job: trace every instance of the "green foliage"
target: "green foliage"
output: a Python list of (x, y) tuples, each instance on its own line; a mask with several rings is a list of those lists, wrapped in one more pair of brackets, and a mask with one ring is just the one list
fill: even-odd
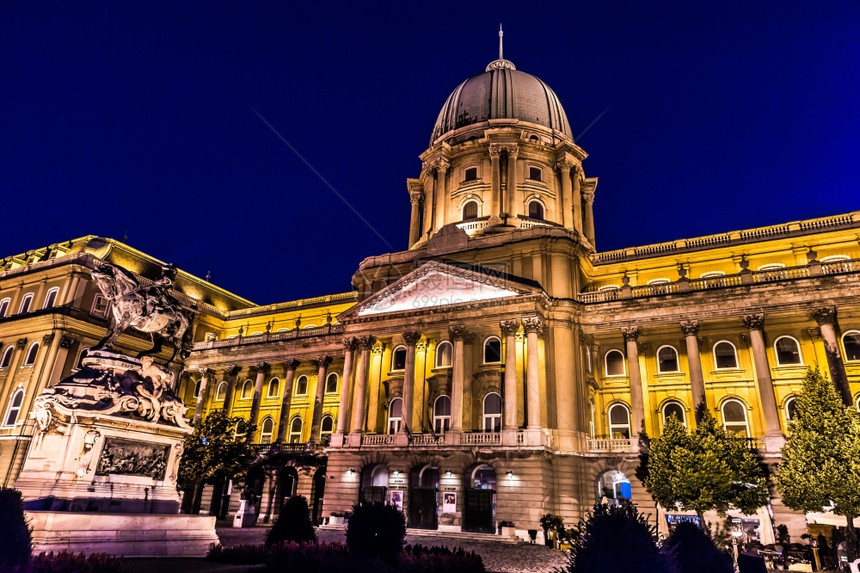
[(776, 532), (777, 542), (784, 545), (789, 544), (791, 539), (787, 525), (781, 524), (776, 527)]
[(656, 528), (648, 523), (646, 517), (639, 513), (634, 504), (626, 503), (620, 506), (610, 506), (606, 504), (597, 504), (580, 522), (573, 532), (574, 542), (571, 562), (570, 573), (667, 573), (669, 569), (656, 544)]
[(310, 520), (308, 503), (304, 496), (295, 496), (288, 499), (284, 504), (272, 528), (267, 535), (266, 546), (279, 545), (289, 541), (299, 543), (316, 542), (316, 535)]
[(704, 511), (716, 509), (722, 516), (730, 506), (749, 514), (768, 502), (765, 472), (756, 455), (749, 448), (745, 440), (728, 437), (723, 429), (706, 410), (696, 429), (689, 432), (674, 416), (668, 419), (662, 436), (651, 440), (647, 470), (644, 485), (655, 500), (665, 508), (696, 511), (700, 518)]
[(680, 523), (662, 546), (661, 552), (670, 566), (673, 573), (733, 573), (733, 564), (731, 558), (724, 552), (718, 549), (711, 538), (700, 528), (691, 523)]
[(249, 465), (253, 458), (253, 454), (244, 437), (247, 430), (247, 423), (243, 418), (229, 417), (222, 409), (215, 409), (197, 425), (192, 433), (186, 437), (178, 477), (178, 487), (183, 490), (192, 488), (199, 483), (212, 483), (217, 480), (238, 480), (246, 474)]
[(17, 566), (25, 566), (30, 562), (32, 549), (30, 531), (26, 523), (24, 514), (21, 494), (17, 490), (4, 488), (0, 488), (0, 570)]
[[(777, 484), (784, 504), (793, 509), (806, 512), (819, 512), (825, 507), (833, 506), (832, 513), (847, 517), (850, 525), (853, 518), (860, 515), (860, 414), (853, 408), (843, 404), (832, 383), (817, 371), (809, 370), (803, 381), (802, 392), (796, 403), (795, 415), (789, 426), (788, 441), (783, 449)], [(854, 528), (849, 527), (848, 535), (855, 539)], [(856, 539), (852, 545), (856, 547)]]
[(358, 556), (371, 558), (378, 557), (392, 564), (403, 548), (406, 532), (405, 515), (395, 507), (378, 502), (374, 503), (366, 503), (362, 502), (354, 506), (353, 514), (348, 524), (346, 538), (350, 553)]

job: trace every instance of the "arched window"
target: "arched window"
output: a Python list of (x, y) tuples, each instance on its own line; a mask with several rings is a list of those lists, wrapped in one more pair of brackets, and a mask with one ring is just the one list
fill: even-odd
[(528, 203), (528, 217), (534, 219), (540, 220), (544, 220), (545, 216), (545, 210), (543, 205), (539, 201), (533, 200)]
[(24, 366), (32, 366), (35, 362), (37, 354), (39, 350), (39, 342), (34, 342), (30, 347), (26, 355), (24, 362)]
[(608, 411), (609, 429), (610, 438), (621, 439), (629, 439), (631, 436), (630, 420), (629, 411), (625, 404), (618, 403), (611, 405)]
[(49, 290), (46, 294), (44, 303), (42, 308), (45, 309), (52, 308), (54, 305), (59, 292), (59, 287), (54, 287)]
[(3, 353), (2, 358), (0, 358), (0, 368), (6, 368), (9, 366), (14, 348), (14, 346), (9, 345)]
[(75, 368), (79, 370), (83, 367), (83, 361), (87, 356), (89, 352), (89, 348), (85, 348), (80, 351), (77, 361), (76, 360)]
[(337, 393), (338, 381), (338, 375), (335, 373), (329, 373), (326, 379), (325, 390), (325, 394), (332, 394)]
[(790, 336), (781, 336), (776, 340), (774, 345), (778, 366), (794, 365), (798, 365), (802, 364), (802, 358), (799, 344), (796, 339)]
[(605, 357), (605, 370), (606, 376), (622, 376), (626, 374), (624, 355), (618, 349), (613, 349), (606, 352)]
[(244, 382), (241, 390), (240, 399), (251, 399), (253, 395), (254, 385), (252, 381), (249, 379)]
[(540, 139), (537, 135), (533, 134), (529, 136), (529, 141), (535, 142), (539, 142), (540, 140)]
[(674, 347), (666, 345), (659, 348), (657, 352), (658, 373), (679, 372), (679, 366), (678, 353)]
[(721, 277), (726, 275), (725, 271), (709, 271), (701, 274), (699, 277), (701, 279), (708, 279)]
[(793, 420), (796, 414), (797, 400), (795, 396), (791, 396), (785, 401), (784, 406), (786, 415), (786, 419), (789, 421)]
[(401, 345), (395, 348), (392, 353), (391, 366), (391, 371), (400, 371), (405, 370), (406, 358), (406, 347)]
[(749, 431), (746, 414), (746, 408), (744, 404), (738, 400), (734, 399), (729, 399), (724, 401), (721, 408), (723, 417), (723, 423), (725, 431), (732, 437), (740, 437), (744, 438), (749, 437)]
[(491, 336), (484, 341), (484, 364), (501, 363), (501, 342), (499, 338), (494, 336)]
[(727, 341), (719, 341), (714, 345), (713, 350), (716, 369), (723, 369), (738, 368), (738, 361), (735, 346), (731, 343)]
[(468, 201), (463, 205), (462, 212), (462, 219), (466, 221), (478, 218), (478, 203), (475, 201)]
[(485, 432), (499, 432), (501, 428), (501, 424), (502, 402), (500, 394), (492, 392), (486, 395), (483, 402), (483, 428)]
[(4, 420), (3, 426), (7, 427), (14, 426), (18, 418), (23, 400), (24, 396), (24, 390), (19, 388), (12, 396), (8, 410)]
[(387, 428), (389, 434), (393, 434), (400, 430), (402, 419), (402, 398), (394, 398), (389, 402), (388, 415), (388, 421)]
[(221, 381), (218, 385), (216, 390), (216, 394), (215, 401), (221, 401), (225, 400), (228, 385), (226, 381)]
[(860, 361), (860, 331), (853, 330), (845, 332), (842, 337), (845, 354), (845, 361)]
[(25, 295), (23, 299), (19, 308), (19, 314), (23, 314), (28, 312), (30, 308), (34, 294), (30, 293)]
[(280, 386), (280, 380), (276, 377), (271, 379), (268, 385), (267, 393), (267, 397), (272, 398), (279, 396)]
[(289, 443), (300, 443), (302, 438), (302, 434), (303, 424), (301, 417), (297, 416), (292, 419), (290, 423), (290, 428), (288, 438)]
[(308, 385), (308, 380), (307, 376), (303, 375), (297, 379), (295, 388), (295, 395), (307, 395)]
[(260, 433), (259, 444), (268, 444), (272, 442), (272, 438), (274, 431), (274, 420), (270, 417), (266, 417), (262, 422), (260, 428)]
[(11, 299), (9, 298), (5, 298), (2, 300), (0, 300), (0, 318), (6, 317), (10, 303)]
[(670, 417), (674, 416), (686, 427), (685, 407), (682, 404), (676, 401), (669, 401), (664, 404), (662, 411), (664, 426)]
[(759, 272), (778, 270), (786, 267), (784, 263), (769, 263), (767, 264), (761, 265), (755, 270)]
[(433, 410), (434, 430), (435, 433), (442, 433), (450, 429), (451, 421), (451, 402), (449, 396), (443, 395), (438, 397), (435, 401)]
[(451, 343), (447, 341), (444, 341), (439, 343), (436, 349), (436, 368), (451, 367), (453, 354), (453, 347)]
[(629, 480), (624, 473), (618, 470), (609, 470), (598, 476), (597, 489), (597, 502), (607, 503), (612, 506), (618, 506), (622, 503), (621, 500), (630, 500), (632, 497), (632, 486)]
[(199, 401), (200, 397), (200, 393), (202, 381), (202, 379), (197, 381), (194, 387), (194, 391), (193, 396), (195, 401)]
[(333, 434), (334, 423), (332, 415), (324, 415), (321, 421), (320, 434), (320, 443), (327, 446), (330, 442), (332, 432)]

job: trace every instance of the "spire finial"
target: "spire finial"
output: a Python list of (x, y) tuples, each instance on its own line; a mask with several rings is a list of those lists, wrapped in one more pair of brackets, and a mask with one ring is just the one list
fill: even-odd
[(487, 66), (485, 71), (497, 70), (498, 69), (506, 69), (515, 70), (516, 68), (512, 62), (504, 59), (503, 52), (503, 32), (502, 25), (500, 22), (499, 33), (499, 55), (498, 59), (492, 62)]
[(499, 60), (503, 60), (503, 34), (502, 25), (500, 22), (499, 35)]

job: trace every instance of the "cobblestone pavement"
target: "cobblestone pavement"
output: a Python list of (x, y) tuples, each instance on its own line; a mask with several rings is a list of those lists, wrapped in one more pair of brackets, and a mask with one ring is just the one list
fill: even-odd
[[(427, 546), (442, 546), (452, 548), (460, 547), (467, 551), (473, 551), (482, 557), (487, 571), (498, 573), (550, 573), (564, 567), (567, 562), (566, 555), (543, 546), (524, 543), (509, 543), (458, 538), (455, 534), (449, 537), (416, 535), (407, 534), (406, 544), (421, 544)], [(263, 543), (268, 527), (256, 527), (247, 529), (218, 528), (218, 535), (224, 545), (231, 545), (246, 543)], [(345, 541), (345, 531), (322, 529), (316, 531), (320, 542), (338, 542)]]

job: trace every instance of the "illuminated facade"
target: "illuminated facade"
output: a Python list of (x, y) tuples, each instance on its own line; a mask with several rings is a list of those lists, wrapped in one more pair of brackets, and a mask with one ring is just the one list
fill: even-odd
[[(692, 427), (697, 406), (704, 405), (734, 434), (749, 439), (767, 464), (775, 464), (805, 369), (816, 366), (829, 373), (845, 400), (855, 404), (860, 388), (860, 212), (608, 252), (596, 251), (593, 206), (598, 179), (584, 176), (585, 152), (574, 141), (562, 106), (549, 86), (501, 58), (453, 90), (435, 124), (419, 177), (406, 180), (412, 212), (407, 250), (365, 259), (353, 277), (355, 291), (261, 307), (186, 274), (176, 287), (198, 311), (193, 347), (178, 389), (196, 418), (217, 407), (251, 419), (262, 462), (249, 473), (248, 485), (258, 491), (261, 515), (271, 517), (286, 494), (308, 495), (318, 519), (349, 510), (358, 499), (383, 500), (403, 507), (411, 527), (492, 532), (501, 520), (515, 521), (518, 530), (537, 529), (542, 513), (561, 514), (569, 524), (597, 500), (629, 497), (653, 514), (656, 507), (635, 476), (639, 430), (658, 436), (668, 415), (676, 415)], [(10, 300), (0, 322), (2, 410), (0, 465), (8, 483), (14, 475), (15, 444), (27, 445), (25, 414), (33, 394), (73, 368), (79, 352), (105, 331), (83, 265), (75, 257), (104, 257), (144, 275), (154, 260), (119, 243), (99, 239), (111, 249), (66, 249), (17, 262), (0, 275), (0, 298)], [(804, 520), (773, 499), (773, 518), (799, 534)], [(55, 285), (60, 289), (51, 309), (16, 313), (29, 292), (38, 306)], [(226, 511), (224, 487), (205, 495), (203, 505)], [(43, 339), (50, 352), (37, 352), (30, 366), (30, 344)], [(145, 342), (126, 336), (121, 341), (132, 351)]]

